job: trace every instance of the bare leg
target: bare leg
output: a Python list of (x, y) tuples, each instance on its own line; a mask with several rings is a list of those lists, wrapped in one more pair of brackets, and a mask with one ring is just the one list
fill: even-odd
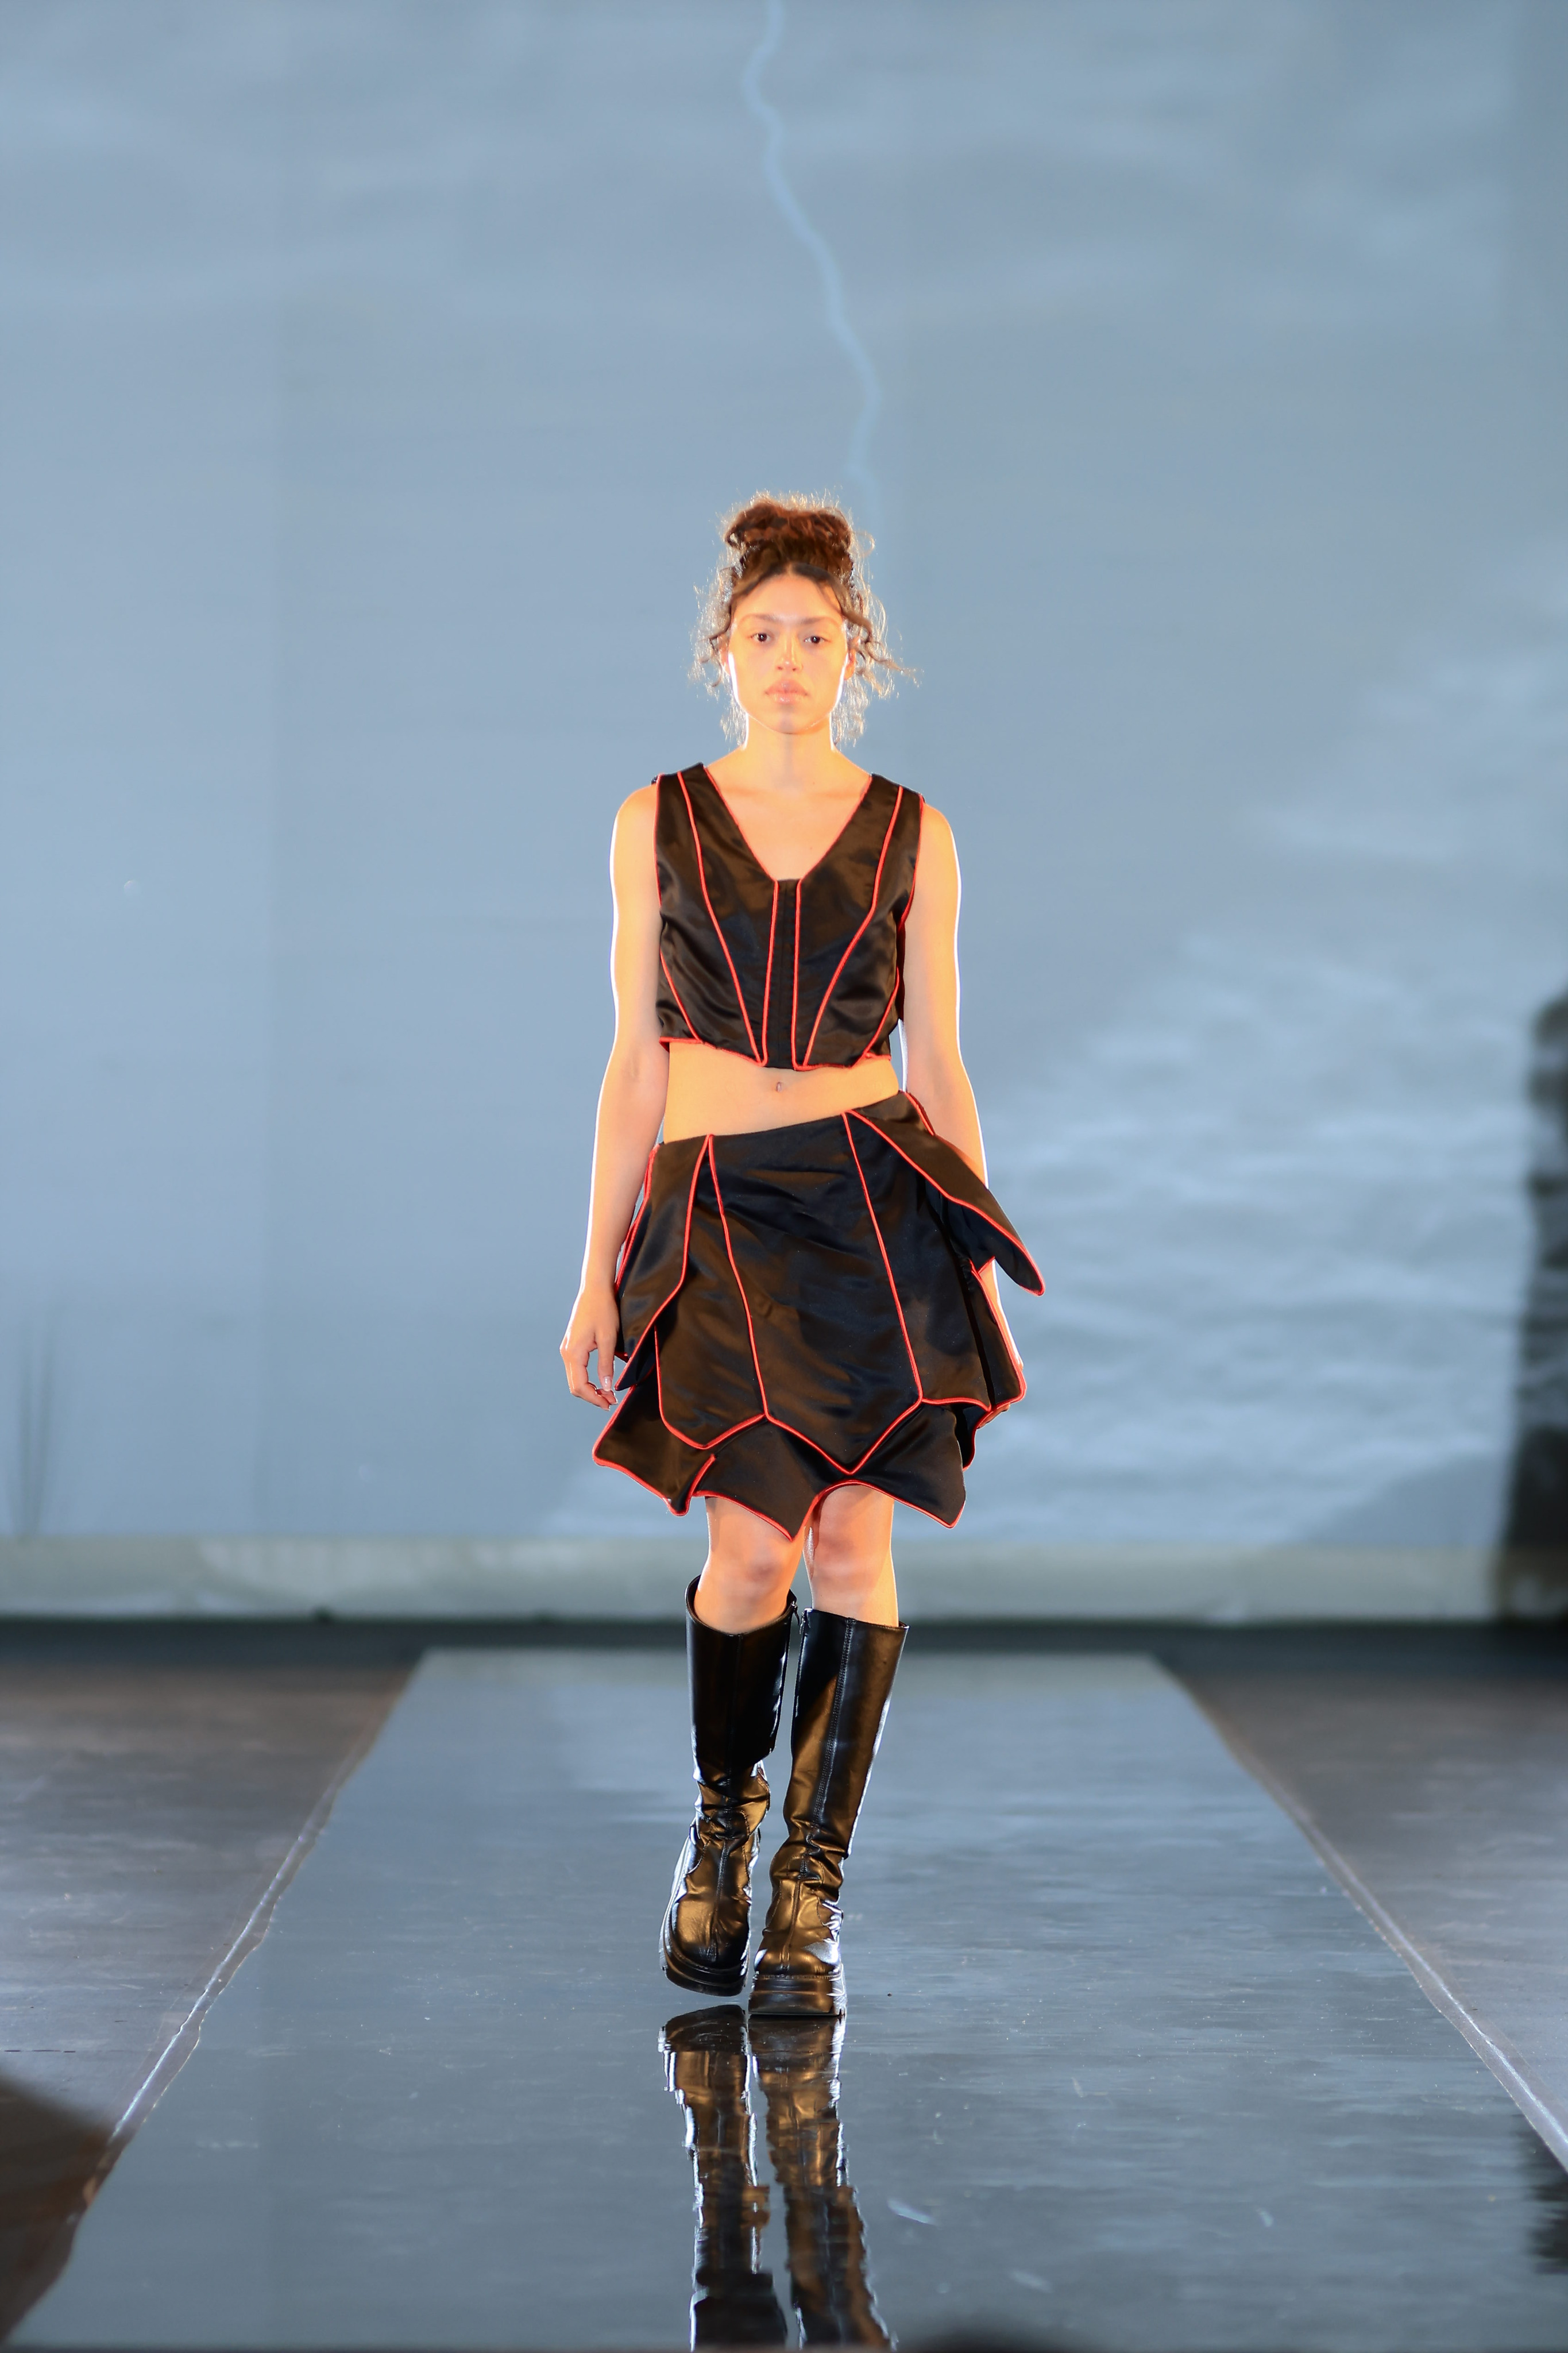
[(858, 1483), (829, 1491), (820, 1501), (807, 1523), (805, 1555), (815, 1606), (833, 1615), (890, 1627), (899, 1623), (898, 1598), (891, 1549), (892, 1499), (879, 1491)]
[(705, 1498), (710, 1546), (692, 1606), (700, 1623), (724, 1633), (742, 1633), (773, 1621), (782, 1614), (802, 1549), (804, 1531), (788, 1537), (769, 1522), (728, 1498)]
[(854, 1483), (832, 1490), (820, 1500), (799, 1534), (787, 1537), (771, 1523), (728, 1498), (706, 1498), (710, 1548), (693, 1604), (700, 1621), (722, 1632), (742, 1633), (779, 1617), (804, 1548), (814, 1605), (833, 1614), (882, 1626), (899, 1623), (898, 1598), (891, 1550), (892, 1499), (878, 1490)]

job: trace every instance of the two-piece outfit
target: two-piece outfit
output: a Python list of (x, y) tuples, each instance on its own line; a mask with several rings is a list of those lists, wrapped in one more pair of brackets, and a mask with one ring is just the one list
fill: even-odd
[[(870, 1485), (952, 1525), (960, 1514), (977, 1429), (1025, 1392), (1022, 1375), (978, 1277), (993, 1259), (1026, 1290), (1044, 1288), (1035, 1263), (989, 1189), (905, 1092), (833, 1117), (746, 1133), (656, 1145), (616, 1271), (624, 1395), (594, 1453), (642, 1482), (683, 1514), (695, 1495), (725, 1495), (794, 1535), (822, 1493), (850, 1482)], [(902, 1011), (904, 928), (915, 889), (921, 798), (878, 775), (826, 855), (798, 880), (774, 880), (760, 864), (704, 766), (658, 778), (656, 846), (660, 906), (659, 1035), (700, 1041), (784, 1071), (848, 1066), (885, 1054)], [(751, 2007), (782, 2015), (842, 2010), (835, 1896), (906, 1631), (813, 1611), (806, 1613), (795, 1695), (793, 1778)], [(688, 1598), (687, 1620), (700, 1810), (682, 1859), (662, 1941), (667, 1971), (694, 1990), (733, 1994), (744, 1982), (749, 1868), (768, 1797), (761, 1765), (777, 1736), (793, 1602), (773, 1624), (732, 1637), (701, 1625)]]

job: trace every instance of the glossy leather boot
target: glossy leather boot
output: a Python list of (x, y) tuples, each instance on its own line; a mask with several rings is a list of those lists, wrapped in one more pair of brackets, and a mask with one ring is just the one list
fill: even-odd
[(759, 2018), (753, 2013), (750, 2021), (751, 2048), (766, 2103), (768, 2152), (784, 2197), (792, 2295), (804, 2344), (889, 2346), (892, 2341), (879, 2314), (868, 2278), (864, 2227), (853, 2188), (846, 2179), (838, 2106), (837, 2063), (844, 2025), (833, 2018)]
[(780, 1619), (740, 1635), (722, 1633), (698, 1620), (693, 1607), (696, 1579), (687, 1594), (688, 1657), (699, 1809), (681, 1855), (661, 1934), (661, 1955), (666, 1973), (676, 1985), (717, 1997), (737, 1995), (743, 1986), (749, 1940), (751, 1870), (770, 1794), (763, 1765), (776, 1743), (794, 1604), (791, 1599)]
[(845, 1981), (838, 1940), (841, 1878), (869, 1772), (879, 1745), (907, 1627), (874, 1625), (815, 1609), (807, 1612), (796, 1678), (792, 1734), (793, 1767), (785, 1804), (787, 1834), (772, 1864), (773, 1895), (755, 1968), (750, 2006), (752, 2017), (834, 2017), (845, 2012)]
[(752, 2116), (747, 2095), (749, 2066), (744, 2015), (737, 2007), (691, 2012), (669, 2021), (660, 2037), (667, 2082), (686, 2113), (686, 2141), (692, 2157), (697, 2191), (690, 2339), (693, 2348), (784, 2344), (789, 2329), (769, 2273), (759, 2268), (763, 2233), (768, 2217), (768, 2193), (755, 2175)]

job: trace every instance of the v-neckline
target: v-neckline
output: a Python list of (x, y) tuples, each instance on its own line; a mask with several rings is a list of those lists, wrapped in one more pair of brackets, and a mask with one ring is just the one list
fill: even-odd
[(877, 772), (868, 772), (863, 791), (841, 828), (817, 859), (798, 875), (784, 877), (773, 876), (758, 856), (723, 792), (704, 762), (700, 772), (721, 804), (752, 863), (775, 891), (786, 887), (797, 888), (816, 872), (833, 856), (865, 807), (877, 779)]

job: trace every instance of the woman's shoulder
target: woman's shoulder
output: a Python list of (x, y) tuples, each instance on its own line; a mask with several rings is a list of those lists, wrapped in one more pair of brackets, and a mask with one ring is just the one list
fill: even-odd
[(629, 795), (622, 804), (617, 814), (617, 824), (623, 821), (651, 826), (655, 821), (667, 789), (686, 786), (689, 780), (710, 775), (708, 770), (701, 763), (691, 763), (685, 768), (661, 771), (650, 783)]
[(647, 864), (650, 870), (655, 845), (658, 799), (658, 779), (629, 795), (618, 807), (612, 833), (611, 863), (617, 872)]
[(617, 834), (626, 830), (638, 831), (651, 830), (657, 816), (661, 778), (656, 779), (630, 794), (622, 802), (616, 815), (616, 830)]
[(901, 803), (907, 803), (923, 818), (931, 809), (931, 806), (914, 786), (902, 784), (879, 769), (868, 772), (867, 787), (868, 791), (879, 790)]

